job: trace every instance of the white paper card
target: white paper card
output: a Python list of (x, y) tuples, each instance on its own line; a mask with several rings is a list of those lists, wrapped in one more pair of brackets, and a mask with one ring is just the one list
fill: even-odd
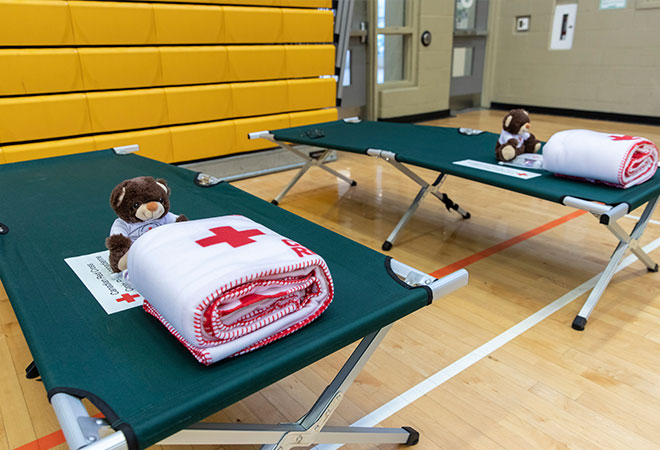
[(506, 167), (497, 164), (493, 164), (467, 159), (466, 160), (454, 161), (453, 164), (455, 164), (473, 168), (512, 177), (524, 179), (529, 179), (541, 176), (541, 174), (524, 170)]
[(133, 287), (128, 280), (124, 279), (120, 274), (116, 274), (111, 271), (108, 261), (109, 250), (65, 259), (67, 263), (107, 313), (110, 314), (141, 306), (144, 299)]

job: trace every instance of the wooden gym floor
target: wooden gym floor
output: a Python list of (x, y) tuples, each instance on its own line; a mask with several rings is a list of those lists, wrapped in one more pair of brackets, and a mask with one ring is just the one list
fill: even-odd
[[(391, 427), (411, 425), (422, 434), (417, 449), (645, 449), (660, 448), (660, 330), (660, 273), (650, 273), (637, 261), (617, 273), (591, 316), (584, 332), (572, 331), (570, 324), (586, 297), (583, 284), (603, 270), (616, 243), (615, 238), (589, 214), (571, 215), (571, 208), (449, 176), (442, 189), (473, 216), (465, 221), (429, 195), (388, 254), (429, 274), (478, 253), (476, 261), (466, 266), (470, 274), (469, 285), (396, 323), (353, 386), (331, 420), (331, 425), (352, 424), (359, 420)], [(341, 153), (332, 167), (359, 182), (354, 188), (324, 172), (313, 168), (281, 202), (281, 207), (377, 250), (416, 194), (417, 186), (386, 163), (369, 157)], [(66, 448), (41, 383), (24, 379), (24, 369), (32, 359), (4, 291), (0, 291), (0, 450), (40, 450)], [(349, 347), (214, 415), (208, 420), (274, 423), (295, 420), (307, 410), (349, 354)], [(543, 141), (561, 129), (580, 128), (644, 136), (660, 144), (660, 127), (587, 120), (532, 114), (532, 131)], [(463, 126), (499, 132), (504, 111), (474, 111), (427, 124), (452, 127)], [(236, 186), (270, 201), (294, 174), (290, 171), (236, 182)], [(646, 230), (643, 246), (660, 239), (660, 209)], [(416, 168), (427, 179), (433, 179), (432, 172)], [(650, 256), (660, 262), (660, 250), (653, 250)], [(628, 230), (634, 219), (621, 219)], [(224, 446), (211, 448), (237, 449), (246, 447)], [(548, 304), (558, 311), (546, 314)], [(363, 450), (372, 446), (346, 446)], [(382, 444), (383, 450), (397, 447)]]

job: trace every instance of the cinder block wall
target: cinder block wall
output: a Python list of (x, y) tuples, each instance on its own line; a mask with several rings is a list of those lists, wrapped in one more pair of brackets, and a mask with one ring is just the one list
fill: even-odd
[[(555, 1), (545, 0), (496, 0), (495, 13), (490, 19), (495, 27), (493, 53), (491, 101), (505, 103), (660, 117), (660, 8), (641, 8), (651, 1), (629, 0), (625, 9), (599, 10), (600, 0), (579, 0), (574, 39), (572, 50), (549, 50), (549, 46)], [(515, 32), (515, 18), (522, 15), (531, 15), (530, 31), (526, 32)]]

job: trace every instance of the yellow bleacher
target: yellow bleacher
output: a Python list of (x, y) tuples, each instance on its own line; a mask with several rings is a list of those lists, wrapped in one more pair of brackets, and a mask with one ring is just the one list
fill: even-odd
[(167, 162), (179, 162), (256, 150), (268, 146), (268, 142), (247, 141), (247, 132), (336, 119), (334, 74), (333, 17), (329, 0), (228, 0), (196, 3), (29, 0), (0, 0), (0, 66), (7, 69), (0, 71), (0, 162), (12, 162), (137, 143), (143, 155)]

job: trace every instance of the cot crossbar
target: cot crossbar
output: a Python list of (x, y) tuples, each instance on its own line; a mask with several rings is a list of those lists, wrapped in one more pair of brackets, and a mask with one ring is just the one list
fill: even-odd
[(620, 218), (626, 215), (628, 211), (628, 205), (622, 204), (612, 207), (567, 196), (563, 201), (564, 204), (588, 211), (594, 216), (617, 238), (619, 242), (608, 263), (582, 307), (572, 323), (572, 328), (579, 331), (583, 331), (589, 317), (612, 278), (618, 266), (626, 251), (630, 250), (647, 268), (651, 272), (658, 272), (658, 266), (640, 246), (639, 242), (658, 203), (659, 196), (650, 199), (643, 213), (630, 234), (623, 229), (618, 222)]
[[(396, 160), (396, 153), (377, 149), (368, 149), (365, 154), (383, 159), (420, 186), (419, 191), (397, 224), (382, 245), (382, 249), (386, 251), (390, 250), (400, 232), (412, 217), (422, 201), (428, 194), (432, 194), (444, 204), (448, 211), (454, 210), (465, 219), (470, 218), (470, 214), (450, 199), (446, 193), (440, 192), (440, 187), (447, 176), (441, 171), (435, 180), (430, 184), (408, 167)], [(248, 134), (250, 139), (265, 138), (306, 160), (306, 162), (283, 189), (271, 202), (277, 206), (282, 199), (307, 171), (311, 166), (316, 166), (339, 178), (353, 186), (357, 185), (355, 181), (322, 164), (329, 155), (330, 149), (326, 149), (319, 158), (313, 158), (285, 142), (275, 139), (274, 135), (267, 131), (263, 131)]]

